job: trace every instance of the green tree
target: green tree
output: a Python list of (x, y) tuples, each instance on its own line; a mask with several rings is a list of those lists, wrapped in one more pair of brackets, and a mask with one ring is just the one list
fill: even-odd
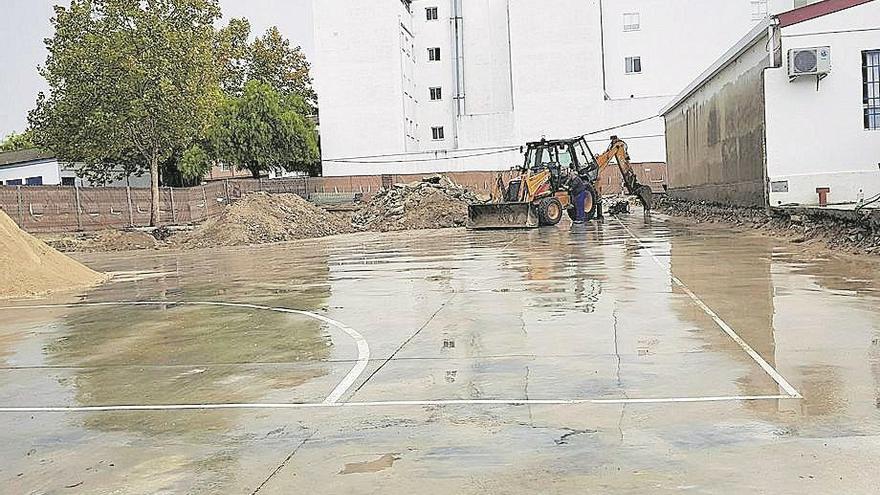
[(255, 178), (270, 170), (309, 171), (318, 158), (317, 136), (312, 119), (307, 115), (308, 107), (298, 94), (282, 95), (268, 83), (254, 80), (247, 83), (240, 97), (227, 99), (219, 110), (215, 127), (210, 133), (217, 158), (223, 162), (240, 166), (250, 171)]
[(242, 92), (250, 70), (250, 56), (251, 46), (248, 39), (250, 35), (251, 26), (248, 20), (243, 18), (233, 18), (226, 27), (221, 28), (218, 32), (215, 43), (215, 53), (220, 72), (221, 89), (228, 95), (239, 96)]
[(214, 162), (209, 153), (201, 144), (197, 143), (185, 151), (179, 163), (179, 170), (181, 175), (184, 180), (191, 181), (201, 180), (207, 173)]
[(8, 135), (0, 144), (0, 152), (14, 151), (30, 149), (37, 147), (33, 140), (33, 132), (29, 130), (19, 134), (14, 132)]
[(159, 210), (159, 166), (177, 150), (185, 150), (204, 132), (220, 98), (219, 77), (215, 51), (216, 33), (214, 23), (221, 16), (217, 0), (71, 0), (69, 8), (55, 7), (54, 36), (45, 41), (49, 55), (40, 72), (49, 84), (49, 94), (39, 94), (36, 109), (28, 116), (37, 143), (52, 150), (63, 160), (82, 163), (86, 175), (108, 176), (149, 171), (151, 178), (151, 225), (157, 225)]
[(278, 28), (273, 26), (261, 37), (256, 38), (250, 47), (250, 58), (248, 76), (249, 80), (259, 80), (267, 83), (284, 95), (298, 94), (308, 106), (310, 112), (314, 113), (317, 103), (317, 97), (313, 89), (310, 73), (310, 65), (300, 47), (291, 47), (290, 41), (283, 37)]

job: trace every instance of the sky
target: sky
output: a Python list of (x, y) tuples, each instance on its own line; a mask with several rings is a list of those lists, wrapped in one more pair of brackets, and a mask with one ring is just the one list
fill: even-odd
[[(46, 89), (45, 83), (36, 70), (37, 65), (43, 63), (46, 55), (42, 39), (52, 35), (50, 19), (53, 13), (52, 6), (60, 0), (0, 0), (0, 139), (10, 133), (23, 131), (27, 124), (27, 113), (33, 106), (38, 92)], [(313, 54), (312, 0), (220, 0), (225, 20), (232, 17), (245, 17), (250, 20), (253, 33), (263, 33), (270, 25), (277, 25), (285, 36), (295, 45), (301, 45), (308, 57)]]

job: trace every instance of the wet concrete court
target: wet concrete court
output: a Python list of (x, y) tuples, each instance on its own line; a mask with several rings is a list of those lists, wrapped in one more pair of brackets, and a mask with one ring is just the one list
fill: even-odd
[(793, 246), (764, 237), (635, 216), (579, 230), (474, 233), (461, 230), (391, 234), (361, 234), (282, 245), (226, 250), (91, 255), (81, 258), (94, 268), (118, 273), (114, 282), (76, 297), (13, 302), (7, 305), (68, 305), (0, 310), (0, 486), (3, 493), (489, 493), (877, 493), (880, 489), (880, 408), (880, 267), (861, 259), (806, 255)]

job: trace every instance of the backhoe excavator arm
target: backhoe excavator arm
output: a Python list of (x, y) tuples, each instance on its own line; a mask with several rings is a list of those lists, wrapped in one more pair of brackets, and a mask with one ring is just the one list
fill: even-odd
[(631, 162), (628, 152), (627, 144), (616, 136), (612, 136), (610, 145), (606, 151), (596, 157), (600, 172), (608, 166), (613, 159), (616, 162), (623, 178), (625, 187), (630, 195), (637, 196), (646, 210), (650, 210), (652, 205), (652, 192), (649, 186), (643, 185), (639, 183)]

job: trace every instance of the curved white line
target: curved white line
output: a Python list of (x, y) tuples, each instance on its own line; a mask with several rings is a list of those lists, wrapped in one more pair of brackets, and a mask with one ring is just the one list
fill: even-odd
[[(186, 306), (213, 306), (243, 308), (295, 314), (305, 316), (328, 324), (341, 330), (351, 337), (356, 343), (358, 351), (358, 359), (354, 366), (332, 391), (322, 403), (330, 405), (337, 404), (353, 385), (367, 367), (370, 357), (369, 347), (364, 337), (357, 331), (340, 322), (322, 315), (300, 310), (243, 303), (200, 301), (113, 301), (105, 302), (58, 304), (32, 305), (0, 307), (1, 310), (66, 308), (104, 306)], [(0, 409), (1, 412), (7, 409)]]

